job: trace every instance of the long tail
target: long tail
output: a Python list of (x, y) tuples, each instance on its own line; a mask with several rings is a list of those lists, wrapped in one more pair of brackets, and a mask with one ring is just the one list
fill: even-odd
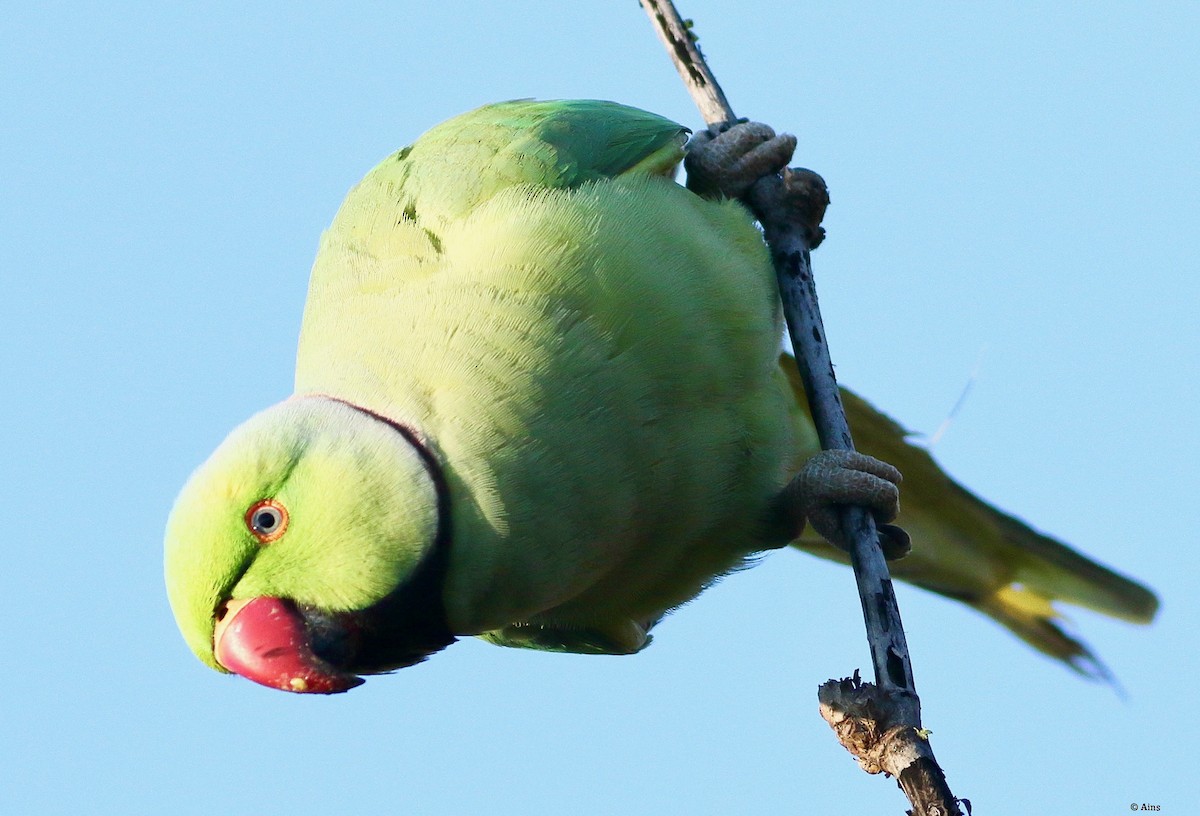
[[(915, 585), (961, 601), (987, 614), (1029, 644), (1090, 677), (1109, 678), (1108, 672), (1089, 649), (1061, 628), (1053, 601), (1075, 604), (1133, 623), (1150, 623), (1158, 609), (1158, 599), (1148, 588), (1101, 565), (1059, 541), (1039, 533), (1017, 519), (988, 504), (949, 477), (924, 449), (908, 442), (909, 432), (851, 392), (842, 388), (842, 397), (857, 449), (895, 465), (905, 477), (901, 490), (901, 514), (897, 522), (912, 535), (913, 553), (891, 565), (893, 575)], [(846, 563), (845, 554), (807, 532), (794, 546), (821, 556)], [(807, 405), (793, 360), (785, 354), (780, 362), (805, 412)]]

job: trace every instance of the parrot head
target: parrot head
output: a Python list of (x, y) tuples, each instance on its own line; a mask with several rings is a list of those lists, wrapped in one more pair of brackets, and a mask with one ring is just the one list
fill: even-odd
[(454, 641), (447, 627), (441, 593), (448, 552), (448, 520), (443, 482), (435, 461), (411, 431), (369, 411), (325, 396), (294, 397), (258, 414), (233, 431), (185, 485), (170, 514), (165, 537), (165, 577), (171, 606), (184, 639), (203, 662), (218, 670), (236, 673), (267, 686), (297, 692), (335, 693), (363, 683), (359, 675), (385, 672), (416, 663)]

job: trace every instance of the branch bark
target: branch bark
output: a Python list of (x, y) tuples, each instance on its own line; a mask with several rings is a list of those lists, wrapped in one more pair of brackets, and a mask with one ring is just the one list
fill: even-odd
[[(958, 801), (950, 791), (921, 725), (920, 707), (899, 610), (873, 518), (862, 508), (846, 507), (841, 522), (853, 544), (850, 555), (864, 616), (876, 684), (860, 684), (857, 670), (851, 679), (826, 682), (819, 691), (820, 710), (841, 741), (870, 773), (884, 772), (896, 778), (913, 806), (915, 816), (961, 816)], [(764, 177), (745, 195), (745, 201), (759, 221), (772, 256), (793, 349), (822, 448), (853, 450), (853, 443), (834, 374), (813, 279), (810, 252), (824, 238), (820, 224), (829, 197), (822, 178), (809, 170), (787, 169), (782, 176)], [(710, 129), (736, 121), (736, 115), (696, 45), (690, 24), (684, 22), (670, 0), (639, 0)]]

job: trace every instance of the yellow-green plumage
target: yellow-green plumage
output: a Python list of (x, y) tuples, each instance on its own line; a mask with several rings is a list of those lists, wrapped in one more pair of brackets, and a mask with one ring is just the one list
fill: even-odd
[[(436, 527), (435, 490), (413, 450), (378, 423), (362, 423), (348, 406), (324, 401), (290, 400), (258, 414), (239, 427), (190, 479), (168, 521), (166, 563), (168, 590), (178, 623), (189, 645), (206, 664), (219, 668), (213, 656), (214, 613), (226, 599), (276, 595), (334, 610), (354, 609), (378, 601), (411, 571)], [(293, 509), (286, 536), (266, 547), (258, 543), (242, 521), (247, 507), (268, 496)]]
[[(752, 552), (778, 544), (761, 538), (769, 499), (786, 483), (795, 448), (776, 357), (781, 329), (765, 248), (740, 204), (702, 200), (663, 175), (640, 167), (611, 178), (576, 170), (587, 182), (558, 186), (515, 184), (448, 210), (444, 191), (472, 185), (480, 168), (473, 117), (445, 124), (373, 171), (351, 193), (322, 242), (312, 276), (297, 366), (297, 392), (332, 393), (418, 428), (441, 455), (454, 498), (455, 544), (446, 596), (452, 624), (458, 631), (482, 631), (533, 617), (559, 625), (606, 627), (653, 616), (692, 597), (707, 582)], [(423, 186), (409, 190), (427, 138), (438, 156), (437, 196), (427, 209)], [(638, 113), (655, 127), (669, 168), (682, 157), (679, 125)], [(629, 109), (612, 106), (587, 112), (615, 122)], [(508, 105), (516, 111), (554, 111), (547, 102)], [(594, 156), (589, 151), (566, 162), (575, 168)], [(519, 144), (533, 141), (523, 129)]]
[[(392, 441), (334, 445), (383, 433), (381, 418), (409, 430), (440, 468), (451, 535), (440, 595), (450, 632), (482, 635), (498, 643), (587, 652), (637, 652), (654, 621), (757, 552), (787, 544), (792, 528), (776, 497), (818, 444), (792, 375), (778, 364), (781, 329), (773, 272), (760, 235), (740, 203), (699, 198), (673, 181), (686, 131), (666, 119), (609, 102), (515, 102), (482, 108), (443, 124), (380, 164), (351, 192), (322, 241), (312, 274), (298, 354), (295, 396), (237, 430), (191, 480), (172, 514), (167, 537), (167, 582), (177, 619), (194, 651), (213, 666), (213, 621), (226, 601), (270, 594), (325, 612), (351, 612), (376, 604), (433, 550), (438, 488), (416, 454), (391, 451)], [(1156, 603), (1148, 592), (999, 513), (954, 484), (887, 419), (848, 394), (851, 424), (863, 447), (905, 471), (903, 524), (914, 534), (914, 554), (896, 565), (897, 575), (981, 608), (1046, 652), (1072, 662), (1087, 652), (1053, 626), (1049, 599), (1062, 598), (1134, 620), (1149, 619)], [(293, 527), (266, 546), (256, 546), (241, 523), (249, 502), (288, 495)], [(402, 516), (411, 519), (381, 548), (379, 523)], [(829, 558), (839, 553), (807, 537), (798, 544)], [(362, 563), (379, 564), (384, 577), (364, 575)]]

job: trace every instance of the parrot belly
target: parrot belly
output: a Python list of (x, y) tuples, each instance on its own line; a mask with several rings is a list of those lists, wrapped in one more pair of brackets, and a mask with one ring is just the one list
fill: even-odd
[(298, 355), (296, 392), (329, 394), (410, 426), (437, 455), (449, 486), (453, 531), (445, 598), (453, 631), (474, 634), (519, 623), (555, 628), (628, 628), (630, 622), (648, 622), (689, 599), (755, 551), (783, 545), (789, 538), (771, 515), (771, 501), (799, 460), (793, 401), (777, 362), (781, 328), (773, 273), (761, 238), (741, 204), (704, 200), (660, 175), (618, 177), (567, 189), (513, 186), (435, 233), (422, 225), (420, 209), (388, 197), (386, 162), (353, 190), (323, 241), (313, 271)]

